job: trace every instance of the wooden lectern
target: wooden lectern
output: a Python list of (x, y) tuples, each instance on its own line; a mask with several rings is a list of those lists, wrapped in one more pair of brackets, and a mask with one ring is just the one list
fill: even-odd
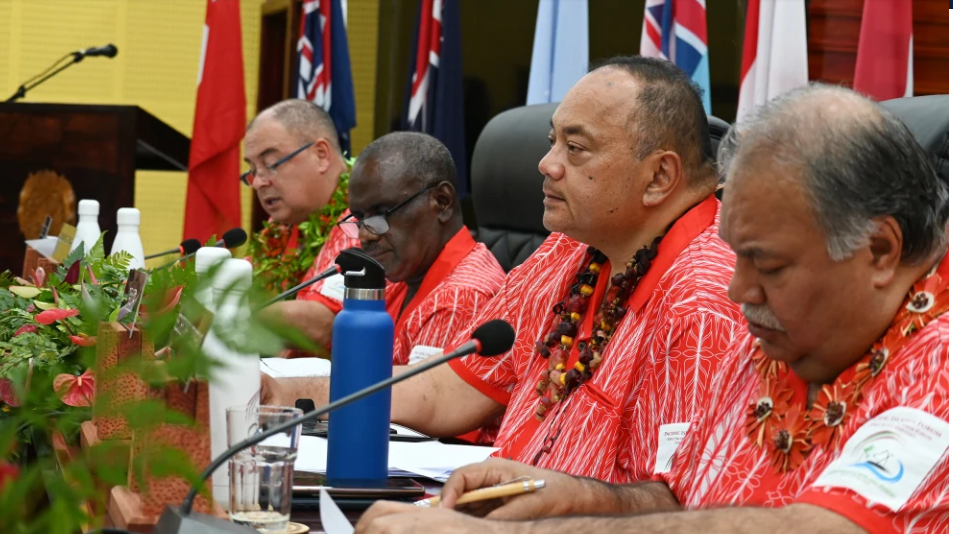
[(0, 103), (0, 208), (0, 272), (9, 269), (18, 274), (23, 264), (24, 239), (37, 239), (40, 225), (47, 214), (55, 218), (49, 235), (57, 235), (62, 222), (76, 224), (76, 201), (85, 198), (98, 200), (100, 204), (99, 225), (106, 233), (105, 246), (108, 253), (116, 232), (116, 211), (122, 207), (134, 207), (135, 170), (187, 171), (190, 143), (188, 138), (138, 106), (16, 103)]

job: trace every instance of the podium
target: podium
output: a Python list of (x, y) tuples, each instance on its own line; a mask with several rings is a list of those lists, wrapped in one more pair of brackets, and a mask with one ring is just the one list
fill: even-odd
[(187, 171), (190, 139), (138, 106), (23, 103), (0, 103), (0, 182), (3, 186), (0, 196), (0, 227), (6, 230), (0, 234), (0, 272), (9, 269), (15, 273), (20, 273), (24, 258), (24, 239), (36, 239), (46, 214), (54, 218), (49, 235), (57, 235), (63, 222), (76, 225), (76, 201), (85, 197), (100, 201), (99, 227), (106, 232), (105, 247), (109, 250), (117, 230), (116, 211), (122, 207), (134, 207), (135, 170)]

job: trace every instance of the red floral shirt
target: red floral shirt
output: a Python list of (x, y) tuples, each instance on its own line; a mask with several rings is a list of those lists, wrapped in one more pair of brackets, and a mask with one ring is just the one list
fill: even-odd
[[(762, 381), (752, 361), (754, 339), (746, 335), (732, 351), (739, 356), (725, 360), (712, 388), (714, 392), (709, 408), (691, 427), (676, 454), (670, 471), (658, 477), (667, 482), (680, 503), (687, 509), (739, 506), (780, 507), (796, 503), (809, 503), (838, 513), (870, 532), (948, 532), (949, 501), (949, 338), (949, 313), (945, 313), (915, 333), (888, 363), (844, 422), (840, 437), (830, 451), (816, 446), (798, 467), (779, 475), (772, 466), (770, 447), (757, 448), (745, 431), (746, 411)], [(795, 378), (795, 397), (806, 397), (807, 384)]]
[[(388, 283), (385, 292), (387, 310), (395, 320), (394, 365), (405, 365), (447, 348), (458, 333), (470, 326), (477, 313), (502, 286), (505, 275), (497, 260), (482, 243), (476, 243), (466, 229), (462, 228), (446, 245), (428, 271), (417, 292), (401, 313), (401, 307), (407, 295), (407, 286), (403, 283)], [(308, 277), (313, 276), (331, 265), (338, 254), (346, 248), (359, 245), (359, 241), (348, 239), (337, 226), (331, 233)], [(323, 303), (335, 313), (341, 309), (341, 299), (328, 295), (323, 281), (298, 294), (298, 298), (315, 300)]]
[[(679, 219), (661, 242), (655, 259), (628, 302), (629, 306), (592, 377), (562, 402), (549, 410), (542, 424), (533, 417), (539, 399), (535, 387), (548, 362), (532, 352), (535, 342), (550, 332), (553, 306), (567, 295), (586, 253), (587, 246), (562, 234), (552, 234), (532, 257), (510, 273), (500, 293), (486, 305), (477, 322), (500, 317), (512, 323), (518, 335), (513, 349), (498, 358), (468, 357), (450, 363), (460, 377), (492, 399), (508, 406), (495, 445), (502, 448), (496, 455), (531, 463), (557, 427), (562, 428), (549, 453), (541, 455), (538, 466), (619, 483), (647, 479), (655, 472), (658, 440), (666, 425), (691, 422), (697, 410), (708, 404), (708, 383), (727, 348), (743, 328), (739, 308), (726, 297), (735, 257), (717, 233), (719, 202), (712, 196)], [(600, 273), (607, 278), (612, 267), (605, 265)], [(587, 330), (592, 323), (583, 319), (579, 327)], [(578, 353), (567, 362), (566, 369), (575, 364)]]

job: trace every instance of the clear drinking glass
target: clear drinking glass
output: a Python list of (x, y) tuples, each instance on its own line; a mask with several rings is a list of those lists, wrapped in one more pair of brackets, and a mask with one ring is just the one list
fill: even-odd
[[(254, 447), (247, 448), (235, 455), (229, 462), (229, 477), (230, 493), (229, 516), (232, 521), (265, 531), (285, 531), (290, 517), (293, 475), (293, 471), (302, 427), (297, 425), (288, 431), (274, 435)], [(265, 406), (250, 407), (238, 406), (227, 409), (227, 426), (229, 447), (251, 436), (265, 431), (289, 420), (302, 417), (303, 410), (289, 407)]]

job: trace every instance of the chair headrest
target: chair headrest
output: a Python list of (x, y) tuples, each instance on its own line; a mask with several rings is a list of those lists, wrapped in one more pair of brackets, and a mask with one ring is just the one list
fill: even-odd
[(902, 98), (885, 101), (880, 104), (899, 117), (930, 156), (940, 180), (949, 181), (949, 95), (929, 95), (925, 96)]

